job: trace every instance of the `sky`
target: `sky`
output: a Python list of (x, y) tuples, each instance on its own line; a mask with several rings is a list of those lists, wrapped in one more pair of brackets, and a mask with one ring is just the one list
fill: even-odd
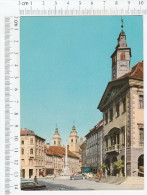
[[(114, 51), (117, 44), (117, 39), (121, 30), (121, 16), (83, 16), (69, 17), (65, 17), (21, 17), (20, 24), (20, 55), (21, 95), (21, 128), (26, 128), (34, 131), (38, 135), (46, 139), (46, 142), (51, 142), (57, 124), (62, 141), (65, 146), (66, 139), (68, 140), (74, 121), (79, 137), (84, 137), (102, 118), (102, 114), (97, 108), (108, 82), (111, 81), (111, 55)], [(131, 47), (132, 58), (131, 59), (131, 67), (135, 65), (138, 61), (143, 61), (143, 20), (142, 16), (124, 16), (124, 29), (128, 46)]]

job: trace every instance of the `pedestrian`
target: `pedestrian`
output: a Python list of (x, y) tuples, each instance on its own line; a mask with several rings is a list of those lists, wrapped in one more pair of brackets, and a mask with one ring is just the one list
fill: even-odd
[(98, 170), (97, 173), (98, 183), (100, 180), (100, 172)]
[(100, 170), (100, 175), (99, 182), (101, 180), (103, 172), (101, 168)]
[(34, 181), (37, 185), (38, 183), (38, 181), (36, 175), (34, 178)]

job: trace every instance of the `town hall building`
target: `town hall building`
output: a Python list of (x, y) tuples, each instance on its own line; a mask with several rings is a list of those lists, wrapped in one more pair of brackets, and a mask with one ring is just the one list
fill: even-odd
[(104, 123), (103, 126), (104, 146), (104, 150), (103, 159), (108, 168), (108, 175), (116, 175), (117, 171), (115, 168), (113, 163), (116, 161), (123, 160), (124, 164), (123, 175), (132, 176), (143, 176), (144, 166), (144, 102), (143, 65), (143, 61), (138, 63), (130, 69), (131, 48), (127, 46), (126, 35), (123, 29), (123, 24), (122, 29), (119, 35), (118, 39), (118, 43), (112, 56), (112, 81), (109, 82), (99, 103), (98, 108), (103, 114), (103, 119)]

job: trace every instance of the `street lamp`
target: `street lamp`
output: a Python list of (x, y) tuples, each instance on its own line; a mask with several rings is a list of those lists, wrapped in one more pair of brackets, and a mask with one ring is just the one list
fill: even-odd
[(126, 116), (125, 118), (125, 122), (124, 120), (125, 124), (125, 178), (126, 176), (126, 163), (127, 165), (126, 160), (126, 145), (127, 147), (126, 142)]

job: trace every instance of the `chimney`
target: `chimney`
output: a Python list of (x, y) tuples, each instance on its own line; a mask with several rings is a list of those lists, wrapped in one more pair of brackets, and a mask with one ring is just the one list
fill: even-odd
[(49, 149), (50, 144), (48, 143), (46, 143), (46, 147)]

